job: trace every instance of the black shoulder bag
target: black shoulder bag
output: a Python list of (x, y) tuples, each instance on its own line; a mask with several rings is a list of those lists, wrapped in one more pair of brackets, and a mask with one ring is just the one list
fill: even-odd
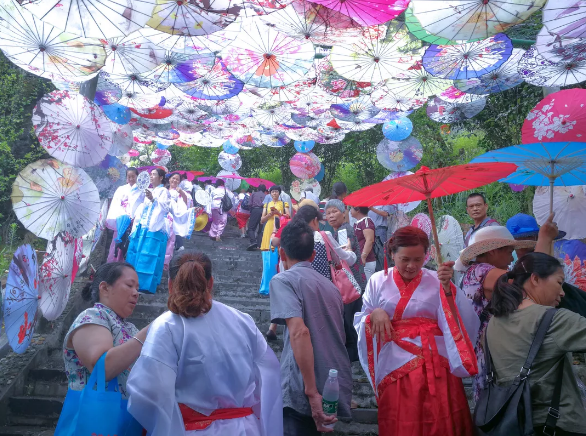
[[(556, 311), (555, 307), (548, 309), (540, 322), (525, 362), (516, 378), (509, 384), (498, 385), (494, 377), (490, 351), (485, 332), (486, 385), (475, 408), (474, 415), (474, 421), (479, 435), (494, 436), (527, 436), (534, 435), (530, 387), (528, 378), (530, 374), (532, 364), (542, 344)], [(563, 371), (563, 362), (561, 362), (553, 395), (543, 433), (547, 435), (554, 435), (557, 421), (559, 417), (559, 408)]]

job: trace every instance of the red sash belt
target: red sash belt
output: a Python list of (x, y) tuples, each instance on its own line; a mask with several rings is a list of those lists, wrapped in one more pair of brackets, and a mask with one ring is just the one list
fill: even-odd
[(233, 419), (245, 417), (253, 414), (252, 408), (228, 408), (215, 410), (208, 416), (202, 414), (194, 410), (183, 404), (179, 404), (179, 406), (183, 419), (186, 431), (202, 430), (207, 428), (215, 421), (220, 420)]

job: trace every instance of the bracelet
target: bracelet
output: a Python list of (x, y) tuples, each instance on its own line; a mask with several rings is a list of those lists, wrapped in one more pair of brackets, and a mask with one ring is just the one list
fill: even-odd
[(139, 339), (135, 336), (133, 336), (132, 339), (134, 339), (140, 343), (142, 347), (143, 345), (144, 347), (144, 342)]

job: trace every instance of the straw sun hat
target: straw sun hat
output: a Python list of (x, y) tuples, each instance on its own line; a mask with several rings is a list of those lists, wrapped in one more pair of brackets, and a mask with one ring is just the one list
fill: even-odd
[(530, 248), (534, 248), (537, 241), (521, 241), (515, 240), (509, 230), (503, 226), (491, 226), (482, 228), (473, 234), (470, 240), (468, 247), (460, 252), (459, 263), (466, 266), (478, 256), (493, 250), (510, 246), (515, 249)]

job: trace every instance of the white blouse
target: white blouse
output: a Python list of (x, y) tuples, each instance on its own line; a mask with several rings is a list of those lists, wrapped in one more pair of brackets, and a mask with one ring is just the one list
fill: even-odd
[(136, 209), (133, 232), (139, 224), (147, 228), (152, 232), (163, 231), (167, 232), (165, 220), (170, 210), (170, 203), (171, 201), (169, 191), (162, 185), (159, 186), (151, 190), (153, 197), (152, 201), (145, 196), (143, 203)]
[(127, 184), (120, 187), (116, 190), (111, 202), (106, 219), (106, 225), (109, 229), (116, 230), (116, 219), (122, 215), (126, 215), (133, 219), (137, 208), (144, 200), (144, 191), (140, 190), (136, 184), (132, 186)]

